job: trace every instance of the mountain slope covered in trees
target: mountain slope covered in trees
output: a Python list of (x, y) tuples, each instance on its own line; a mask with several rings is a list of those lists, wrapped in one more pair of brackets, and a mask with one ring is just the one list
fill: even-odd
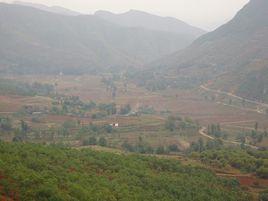
[(176, 161), (166, 160), (140, 156), (130, 155), (126, 156), (99, 152), (94, 152), (87, 149), (81, 150), (75, 150), (68, 148), (62, 148), (54, 146), (46, 146), (26, 144), (8, 144), (0, 142), (0, 195), (5, 198), (10, 198), (14, 200), (29, 201), (37, 200), (78, 201), (94, 201), (98, 200), (107, 201), (113, 201), (117, 200), (124, 201), (153, 201), (157, 200), (162, 201), (246, 201), (250, 200), (247, 194), (242, 192), (236, 181), (218, 178), (213, 173), (201, 168), (182, 165)]

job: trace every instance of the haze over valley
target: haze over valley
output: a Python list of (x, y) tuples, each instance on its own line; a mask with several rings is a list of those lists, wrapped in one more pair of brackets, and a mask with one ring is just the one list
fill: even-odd
[[(158, 12), (150, 12), (145, 1), (132, 7), (133, 2), (127, 1), (116, 6), (106, 2), (99, 9), (95, 8), (96, 2), (92, 1), (91, 8), (86, 2), (83, 9), (77, 9), (80, 0), (70, 6), (66, 0), (52, 7), (48, 0), (31, 2), (0, 2), (0, 189), (0, 199), (8, 201), (90, 201), (156, 201), (268, 201), (268, 0), (237, 1), (236, 3), (218, 1), (222, 7), (219, 13), (217, 3), (206, 0), (196, 4), (182, 0), (173, 3), (156, 1), (153, 8), (157, 8)], [(224, 21), (236, 8), (238, 12), (228, 21), (214, 30), (208, 31), (205, 27), (211, 26), (211, 20), (206, 16), (215, 15), (215, 21)], [(168, 17), (157, 13), (165, 13), (167, 8), (171, 14), (175, 6), (184, 4), (184, 9), (178, 7), (178, 14)], [(204, 29), (192, 25), (197, 20), (207, 20)], [(212, 12), (200, 15), (202, 9), (207, 10), (208, 1)], [(117, 12), (125, 5), (129, 5), (129, 11)], [(92, 14), (85, 14), (88, 7), (96, 11)], [(181, 15), (185, 19), (192, 19), (186, 21), (177, 17)], [(138, 10), (140, 6), (148, 9)], [(200, 10), (195, 10), (198, 4)]]

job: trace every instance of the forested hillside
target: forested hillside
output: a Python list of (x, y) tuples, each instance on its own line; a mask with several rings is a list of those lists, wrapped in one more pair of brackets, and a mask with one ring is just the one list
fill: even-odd
[(154, 200), (164, 201), (249, 201), (251, 198), (241, 191), (236, 180), (219, 179), (212, 173), (205, 169), (183, 165), (176, 161), (158, 159), (151, 157), (146, 157), (135, 155), (120, 155), (98, 152), (94, 152), (87, 149), (81, 150), (77, 150), (56, 146), (46, 146), (30, 144), (9, 144), (0, 142), (0, 191), (3, 198), (10, 198), (14, 200), (27, 201), (49, 201), (54, 200), (61, 201), (94, 201), (98, 200), (107, 201), (113, 201), (117, 200), (126, 201), (156, 201)]

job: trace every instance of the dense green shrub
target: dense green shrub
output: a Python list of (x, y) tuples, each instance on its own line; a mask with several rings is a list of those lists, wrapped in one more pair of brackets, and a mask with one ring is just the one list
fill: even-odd
[(259, 201), (268, 201), (268, 190), (261, 192), (259, 197)]
[(89, 137), (89, 138), (83, 141), (83, 145), (85, 146), (90, 145), (97, 145), (97, 139), (94, 137)]
[(267, 151), (254, 150), (245, 150), (237, 148), (231, 148), (227, 149), (225, 148), (222, 148), (218, 149), (204, 150), (199, 156), (202, 162), (220, 167), (224, 167), (228, 165), (246, 172), (256, 173), (257, 175), (258, 176), (264, 178), (268, 178), (268, 168)]

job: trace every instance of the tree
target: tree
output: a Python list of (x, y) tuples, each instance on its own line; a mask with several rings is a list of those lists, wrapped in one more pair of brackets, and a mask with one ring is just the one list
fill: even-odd
[(172, 152), (178, 152), (179, 150), (178, 146), (174, 144), (175, 145), (170, 145), (168, 148), (169, 151)]
[(264, 131), (264, 136), (267, 137), (268, 137), (268, 133), (266, 128)]
[(30, 129), (28, 125), (25, 121), (21, 120), (20, 125), (21, 128), (20, 129), (18, 132), (17, 136), (22, 140), (26, 139), (27, 138), (27, 134), (29, 130)]
[(127, 151), (132, 152), (136, 151), (135, 150), (133, 146), (127, 142), (125, 142), (122, 144), (122, 148)]
[(112, 133), (113, 131), (113, 127), (110, 125), (105, 125), (104, 128), (107, 133)]
[(244, 150), (246, 149), (245, 141), (244, 143), (243, 141), (240, 145), (240, 148)]
[(256, 139), (258, 134), (256, 130), (252, 130), (251, 133), (251, 137), (254, 139)]
[(244, 133), (240, 134), (237, 138), (241, 143), (246, 143), (246, 138), (244, 134), (242, 134)]
[(101, 104), (100, 103), (99, 108), (101, 111), (105, 111), (107, 115), (113, 115), (117, 113), (116, 106), (116, 104), (114, 103), (110, 104)]
[(68, 137), (71, 133), (71, 129), (75, 127), (76, 127), (76, 122), (72, 121), (65, 121), (62, 126), (62, 130), (61, 130), (64, 137)]
[(21, 130), (23, 133), (27, 133), (29, 129), (28, 125), (25, 121), (21, 120), (20, 124), (21, 128)]
[(223, 144), (221, 140), (219, 139), (215, 139), (217, 140), (209, 140), (206, 145), (205, 149), (210, 149), (208, 150), (214, 149), (218, 149), (223, 146)]
[(204, 143), (203, 139), (201, 138), (199, 138), (198, 142), (199, 148), (199, 152), (201, 152), (205, 150)]
[(257, 130), (258, 132), (258, 122), (256, 122), (254, 127), (256, 132)]
[(21, 136), (16, 136), (11, 140), (14, 142), (22, 142), (23, 140)]
[(158, 147), (156, 150), (156, 154), (165, 154), (165, 148), (162, 146)]
[(131, 111), (131, 106), (128, 104), (124, 106), (120, 109), (120, 114), (123, 115), (129, 114)]
[(257, 175), (262, 178), (267, 179), (268, 177), (268, 168), (264, 167), (262, 167), (257, 170)]
[(101, 146), (106, 147), (107, 145), (107, 140), (103, 137), (102, 136), (99, 140), (98, 144)]
[(171, 131), (174, 131), (176, 128), (176, 124), (175, 117), (171, 116), (169, 116), (165, 123), (165, 128)]
[(88, 138), (89, 139), (83, 141), (83, 145), (85, 146), (90, 145), (97, 145), (97, 139), (95, 137), (92, 137)]
[(263, 140), (264, 135), (263, 134), (259, 134), (261, 135), (258, 135), (257, 140), (258, 143), (261, 143)]
[(268, 190), (261, 192), (259, 196), (259, 201), (268, 201)]
[(208, 134), (211, 135), (216, 136), (214, 137), (218, 138), (222, 137), (222, 133), (223, 134), (221, 130), (220, 124), (214, 125), (216, 124), (210, 124), (212, 125), (208, 125)]
[[(201, 152), (205, 151), (206, 148), (204, 142), (202, 138), (198, 138), (200, 139), (196, 142), (193, 142), (191, 145), (189, 149), (190, 152), (192, 152), (192, 151), (201, 153)], [(209, 144), (208, 143), (207, 148), (208, 146), (212, 148), (214, 147), (214, 144)]]
[(0, 118), (0, 128), (4, 131), (11, 131), (12, 129), (12, 123), (10, 119), (8, 118)]

